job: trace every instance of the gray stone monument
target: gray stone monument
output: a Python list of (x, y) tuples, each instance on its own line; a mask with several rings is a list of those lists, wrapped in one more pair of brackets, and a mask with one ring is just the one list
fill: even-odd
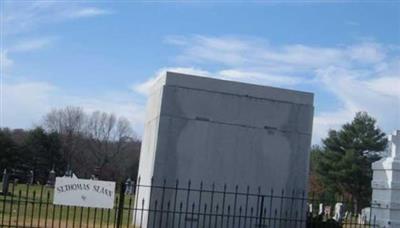
[(400, 228), (400, 130), (396, 130), (392, 135), (389, 135), (389, 156), (378, 161), (372, 164), (373, 174), (372, 189), (373, 189), (371, 209), (372, 217), (372, 222), (375, 218), (380, 227), (392, 228), (393, 227)]
[[(225, 182), (227, 185), (227, 191), (235, 191), (235, 184), (241, 187), (240, 191), (245, 192), (248, 185), (252, 187), (250, 192), (255, 192), (259, 185), (262, 192), (268, 194), (273, 187), (278, 195), (283, 188), (290, 195), (294, 191), (295, 196), (300, 196), (307, 187), (307, 183), (313, 114), (313, 94), (291, 90), (242, 83), (167, 72), (164, 76), (160, 77), (151, 89), (148, 102), (138, 175), (141, 185), (150, 185), (153, 176), (154, 185), (162, 186), (164, 178), (167, 186), (175, 186), (175, 180), (179, 179), (182, 187), (188, 187), (187, 181), (191, 179), (191, 187), (198, 189), (201, 180), (205, 189), (209, 189), (214, 182), (216, 189), (222, 190)], [(173, 202), (174, 196), (172, 192), (161, 193), (161, 190), (139, 188), (138, 197), (139, 202), (144, 201), (144, 213), (136, 216), (143, 216), (142, 227), (152, 227), (153, 217), (145, 211), (157, 201), (160, 207), (162, 197), (165, 202)], [(294, 204), (283, 202), (283, 211), (296, 209), (301, 216), (306, 210), (306, 202)], [(191, 191), (189, 199), (190, 203), (198, 202), (199, 194)], [(201, 223), (200, 218), (183, 217), (184, 222), (196, 220), (197, 223)], [(187, 204), (186, 192), (177, 200)], [(224, 201), (225, 205), (233, 205), (233, 197)], [(214, 205), (222, 202), (222, 198), (213, 198)], [(207, 196), (203, 196), (201, 208), (207, 203)], [(256, 198), (249, 205), (257, 209)], [(241, 203), (244, 209), (244, 200), (237, 200), (238, 208)], [(272, 205), (280, 210), (277, 202)], [(190, 224), (182, 223), (182, 227)]]

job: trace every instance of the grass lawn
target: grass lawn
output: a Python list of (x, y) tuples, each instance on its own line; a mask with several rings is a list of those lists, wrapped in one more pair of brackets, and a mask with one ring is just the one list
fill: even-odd
[[(9, 191), (11, 194), (6, 196), (0, 195), (0, 225), (13, 225), (35, 227), (81, 227), (113, 227), (116, 222), (117, 211), (116, 208), (118, 205), (117, 198), (113, 209), (106, 209), (88, 208), (68, 206), (53, 205), (53, 188), (37, 185), (30, 186), (23, 184), (17, 184), (16, 186), (10, 185)], [(124, 206), (122, 221), (123, 227), (128, 227), (132, 222), (132, 211), (128, 209), (135, 207), (133, 196), (125, 195)]]

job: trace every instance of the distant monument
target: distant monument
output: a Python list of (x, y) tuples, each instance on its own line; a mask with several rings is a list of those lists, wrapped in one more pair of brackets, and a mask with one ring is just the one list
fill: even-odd
[(28, 174), (28, 184), (33, 185), (34, 184), (34, 180), (35, 176), (33, 175), (35, 175), (33, 170), (30, 170)]
[(393, 227), (400, 228), (400, 130), (396, 130), (393, 134), (389, 136), (389, 157), (384, 158), (372, 164), (373, 174), (372, 189), (373, 189), (371, 210), (372, 216), (371, 220), (376, 219), (376, 223), (380, 225), (380, 227), (391, 228)]
[[(256, 192), (259, 185), (263, 194), (269, 194), (273, 186), (278, 196), (283, 188), (287, 195), (301, 196), (307, 187), (307, 182), (313, 115), (313, 94), (309, 93), (277, 88), (168, 72), (159, 78), (151, 89), (148, 102), (138, 175), (141, 185), (150, 185), (153, 176), (153, 185), (162, 186), (165, 178), (167, 186), (175, 186), (175, 180), (179, 179), (181, 187), (188, 188), (188, 180), (191, 180), (191, 187), (198, 190), (201, 180), (208, 191), (202, 195), (201, 205), (194, 205), (203, 209), (206, 203), (209, 207), (219, 202), (221, 214), (230, 205), (234, 211), (234, 196), (222, 201), (222, 193), (210, 200), (210, 190), (212, 183), (215, 183), (215, 188), (222, 191), (225, 182), (229, 192), (235, 192), (235, 184), (241, 187), (240, 191), (245, 192), (247, 186), (251, 186), (251, 192)], [(144, 213), (135, 217), (143, 217), (142, 227), (151, 227), (158, 223), (159, 216), (147, 212), (149, 208), (158, 204), (162, 208), (162, 201), (174, 203), (173, 191), (139, 188), (138, 201), (144, 202)], [(293, 203), (287, 200), (280, 206), (278, 199), (271, 205), (279, 211), (293, 211), (291, 219), (295, 218), (295, 211), (305, 217), (306, 201)], [(187, 197), (187, 192), (180, 190), (177, 202), (191, 208), (194, 202), (199, 202), (199, 192), (193, 191)], [(187, 216), (183, 215), (181, 227), (190, 227), (188, 221), (195, 222), (195, 227), (203, 227), (203, 220), (196, 216)], [(254, 197), (248, 203), (249, 212), (251, 207), (258, 211), (261, 199)], [(239, 206), (245, 208), (245, 199), (238, 199), (235, 213), (239, 213)], [(173, 221), (173, 216), (169, 215), (169, 221)], [(280, 227), (290, 227), (290, 225), (283, 225)]]
[(134, 193), (134, 187), (135, 189), (134, 182), (130, 179), (132, 178), (128, 178), (125, 183), (125, 194), (128, 194), (133, 195)]
[(55, 172), (54, 168), (49, 172), (49, 176), (46, 184), (48, 187), (54, 187), (55, 183), (56, 176), (56, 172)]
[(340, 202), (339, 202), (335, 204), (335, 208), (334, 215), (333, 219), (340, 224), (344, 221), (343, 220), (345, 212), (344, 208), (344, 204)]
[(2, 179), (2, 192), (0, 192), (4, 195), (7, 195), (8, 194), (9, 182), (9, 175), (6, 168), (5, 170), (4, 168)]

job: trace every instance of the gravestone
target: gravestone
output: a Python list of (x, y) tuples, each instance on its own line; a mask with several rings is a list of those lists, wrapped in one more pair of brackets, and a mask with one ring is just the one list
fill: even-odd
[(2, 182), (2, 193), (3, 195), (7, 195), (8, 194), (9, 182), (9, 175), (7, 171), (7, 169), (4, 169), (3, 173)]
[(32, 170), (30, 170), (28, 174), (28, 184), (32, 185), (33, 183), (34, 185), (34, 171)]
[[(226, 192), (234, 192), (237, 184), (240, 192), (246, 192), (246, 186), (251, 186), (250, 192), (256, 192), (258, 185), (262, 194), (269, 194), (273, 187), (277, 193), (282, 189), (287, 193), (296, 197), (301, 197), (307, 187), (307, 183), (313, 114), (313, 94), (291, 90), (249, 84), (168, 72), (158, 79), (150, 90), (139, 166), (138, 179), (141, 185), (174, 186), (178, 178), (181, 187), (199, 189), (202, 181), (202, 187), (210, 192), (212, 184), (221, 191), (226, 183)], [(173, 190), (164, 192), (160, 189), (140, 187), (138, 191), (138, 202), (143, 202), (144, 213), (133, 217), (144, 217), (140, 221), (143, 227), (151, 227), (158, 221), (154, 214), (146, 211), (158, 203), (158, 210), (164, 204), (164, 211), (168, 201), (173, 203), (175, 198), (186, 207), (194, 205), (196, 209), (212, 205), (206, 192), (202, 196), (201, 205), (197, 205), (199, 196), (198, 192), (192, 191), (187, 195), (183, 190), (181, 195), (175, 196)], [(306, 201), (291, 203), (288, 199), (279, 206), (279, 199), (271, 203), (274, 210), (293, 211), (292, 220), (296, 210), (299, 215), (305, 215)], [(199, 217), (182, 216), (182, 227), (190, 226), (189, 221), (196, 221), (195, 227), (203, 225)], [(222, 204), (234, 206), (233, 197), (225, 199), (213, 197), (214, 206), (218, 203), (222, 211)], [(261, 197), (252, 199), (248, 206), (257, 209)], [(238, 199), (236, 210), (245, 203), (245, 199)], [(173, 220), (169, 214), (169, 221)]]
[(367, 207), (362, 209), (360, 214), (359, 217), (359, 224), (368, 224), (374, 221), (370, 221), (371, 212), (371, 208), (369, 207)]
[(372, 188), (373, 190), (371, 207), (372, 221), (375, 219), (377, 224), (381, 227), (393, 227), (400, 228), (400, 130), (398, 130), (388, 137), (389, 141), (388, 150), (389, 148), (389, 156), (378, 161), (372, 164), (373, 174)]
[(132, 178), (128, 178), (125, 183), (125, 194), (130, 194), (130, 195), (134, 194), (134, 182), (130, 179)]
[(335, 212), (333, 219), (339, 223), (340, 224), (342, 223), (344, 216), (345, 212), (344, 208), (344, 204), (340, 202), (339, 202), (335, 204), (335, 210), (334, 214)]
[(49, 175), (46, 185), (50, 187), (54, 187), (55, 182), (56, 178), (56, 173), (54, 169), (52, 169), (49, 173)]
[(320, 203), (319, 206), (318, 215), (324, 215), (324, 207), (323, 203)]
[(326, 206), (324, 206), (324, 215), (329, 218), (331, 217), (331, 213), (332, 209), (330, 205)]

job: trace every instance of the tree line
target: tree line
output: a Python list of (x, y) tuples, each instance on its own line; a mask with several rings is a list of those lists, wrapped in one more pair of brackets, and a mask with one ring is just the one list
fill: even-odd
[[(58, 176), (64, 175), (70, 171), (82, 178), (88, 178), (93, 175), (103, 180), (124, 180), (128, 178), (135, 179), (137, 175), (141, 142), (135, 135), (128, 120), (108, 113), (97, 111), (89, 113), (78, 107), (68, 107), (53, 110), (44, 116), (40, 125), (31, 130), (13, 129), (0, 129), (0, 168), (11, 170), (20, 180), (27, 176), (28, 172), (33, 171), (36, 182), (45, 183), (50, 170), (54, 170)], [(327, 136), (320, 145), (314, 145), (311, 150), (310, 159), (310, 193), (318, 197), (329, 197), (333, 198), (338, 195), (351, 197), (359, 209), (369, 205), (371, 197), (371, 189), (372, 173), (371, 164), (381, 158), (387, 146), (387, 137), (378, 126), (376, 120), (364, 112), (358, 112), (351, 122), (344, 124), (339, 130), (330, 130)]]
[(45, 184), (50, 171), (54, 170), (57, 176), (72, 174), (84, 178), (94, 177), (104, 180), (123, 180), (127, 178), (135, 179), (137, 174), (141, 141), (136, 136), (128, 120), (122, 117), (118, 117), (113, 114), (97, 111), (89, 113), (78, 107), (68, 107), (60, 109), (54, 109), (43, 117), (43, 121), (32, 130), (0, 128), (0, 170), (6, 169), (21, 181), (25, 181), (29, 173), (33, 172), (35, 182)]

